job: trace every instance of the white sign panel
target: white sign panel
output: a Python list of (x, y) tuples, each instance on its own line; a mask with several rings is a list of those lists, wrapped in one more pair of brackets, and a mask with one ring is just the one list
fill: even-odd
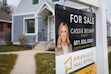
[(56, 56), (56, 74), (66, 74), (72, 72), (81, 68), (85, 66), (95, 62), (96, 60), (95, 56), (96, 58), (96, 47), (91, 47), (93, 48), (90, 48), (79, 51), (68, 54), (63, 55), (59, 56)]

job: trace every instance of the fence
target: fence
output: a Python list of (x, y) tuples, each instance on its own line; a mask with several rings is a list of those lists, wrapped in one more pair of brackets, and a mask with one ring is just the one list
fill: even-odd
[(11, 32), (3, 33), (2, 31), (0, 34), (0, 45), (10, 45), (11, 43)]

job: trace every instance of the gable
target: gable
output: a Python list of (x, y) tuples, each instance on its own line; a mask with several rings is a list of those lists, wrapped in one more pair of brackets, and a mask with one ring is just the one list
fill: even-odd
[(13, 15), (17, 15), (26, 14), (30, 13), (28, 14), (34, 14), (36, 12), (40, 5), (40, 2), (43, 2), (45, 0), (39, 0), (39, 3), (38, 4), (34, 4), (33, 6), (32, 1), (33, 0), (21, 0), (21, 1), (17, 7), (16, 8), (14, 12), (13, 11)]
[(50, 14), (49, 11), (53, 14), (51, 15), (55, 15), (55, 5), (47, 1), (45, 1), (40, 7), (35, 14), (35, 17), (40, 15), (44, 15), (44, 17), (46, 13), (46, 15), (49, 14)]

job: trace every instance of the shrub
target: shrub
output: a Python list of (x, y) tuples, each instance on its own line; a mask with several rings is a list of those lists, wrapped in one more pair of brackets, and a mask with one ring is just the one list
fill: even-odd
[(24, 40), (25, 36), (22, 34), (20, 34), (18, 38), (21, 45), (24, 45)]

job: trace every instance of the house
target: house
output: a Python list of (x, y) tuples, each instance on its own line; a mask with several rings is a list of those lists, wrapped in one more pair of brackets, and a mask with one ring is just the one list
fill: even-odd
[(11, 37), (12, 23), (12, 19), (11, 15), (9, 15), (3, 12), (0, 12), (0, 45), (6, 45), (11, 44)]
[(11, 15), (5, 14), (7, 13), (0, 12), (0, 32), (11, 32), (12, 19)]
[(111, 39), (111, 23), (109, 19), (108, 18), (106, 22), (107, 24), (107, 37), (110, 37)]
[(108, 46), (111, 46), (111, 23), (109, 19), (108, 18), (106, 22), (107, 26), (107, 36)]
[(54, 25), (55, 21), (54, 19), (55, 17), (55, 4), (58, 4), (74, 8), (84, 10), (88, 10), (89, 8), (89, 6), (83, 5), (75, 2), (71, 0), (21, 0), (21, 1), (16, 9), (13, 14), (13, 21), (12, 32), (13, 30), (12, 35), (12, 40), (13, 44), (20, 44), (18, 38), (20, 34), (23, 34), (25, 37), (25, 44), (33, 45), (34, 44), (41, 41), (47, 41), (54, 40), (55, 43), (55, 27), (54, 29), (55, 23)]

